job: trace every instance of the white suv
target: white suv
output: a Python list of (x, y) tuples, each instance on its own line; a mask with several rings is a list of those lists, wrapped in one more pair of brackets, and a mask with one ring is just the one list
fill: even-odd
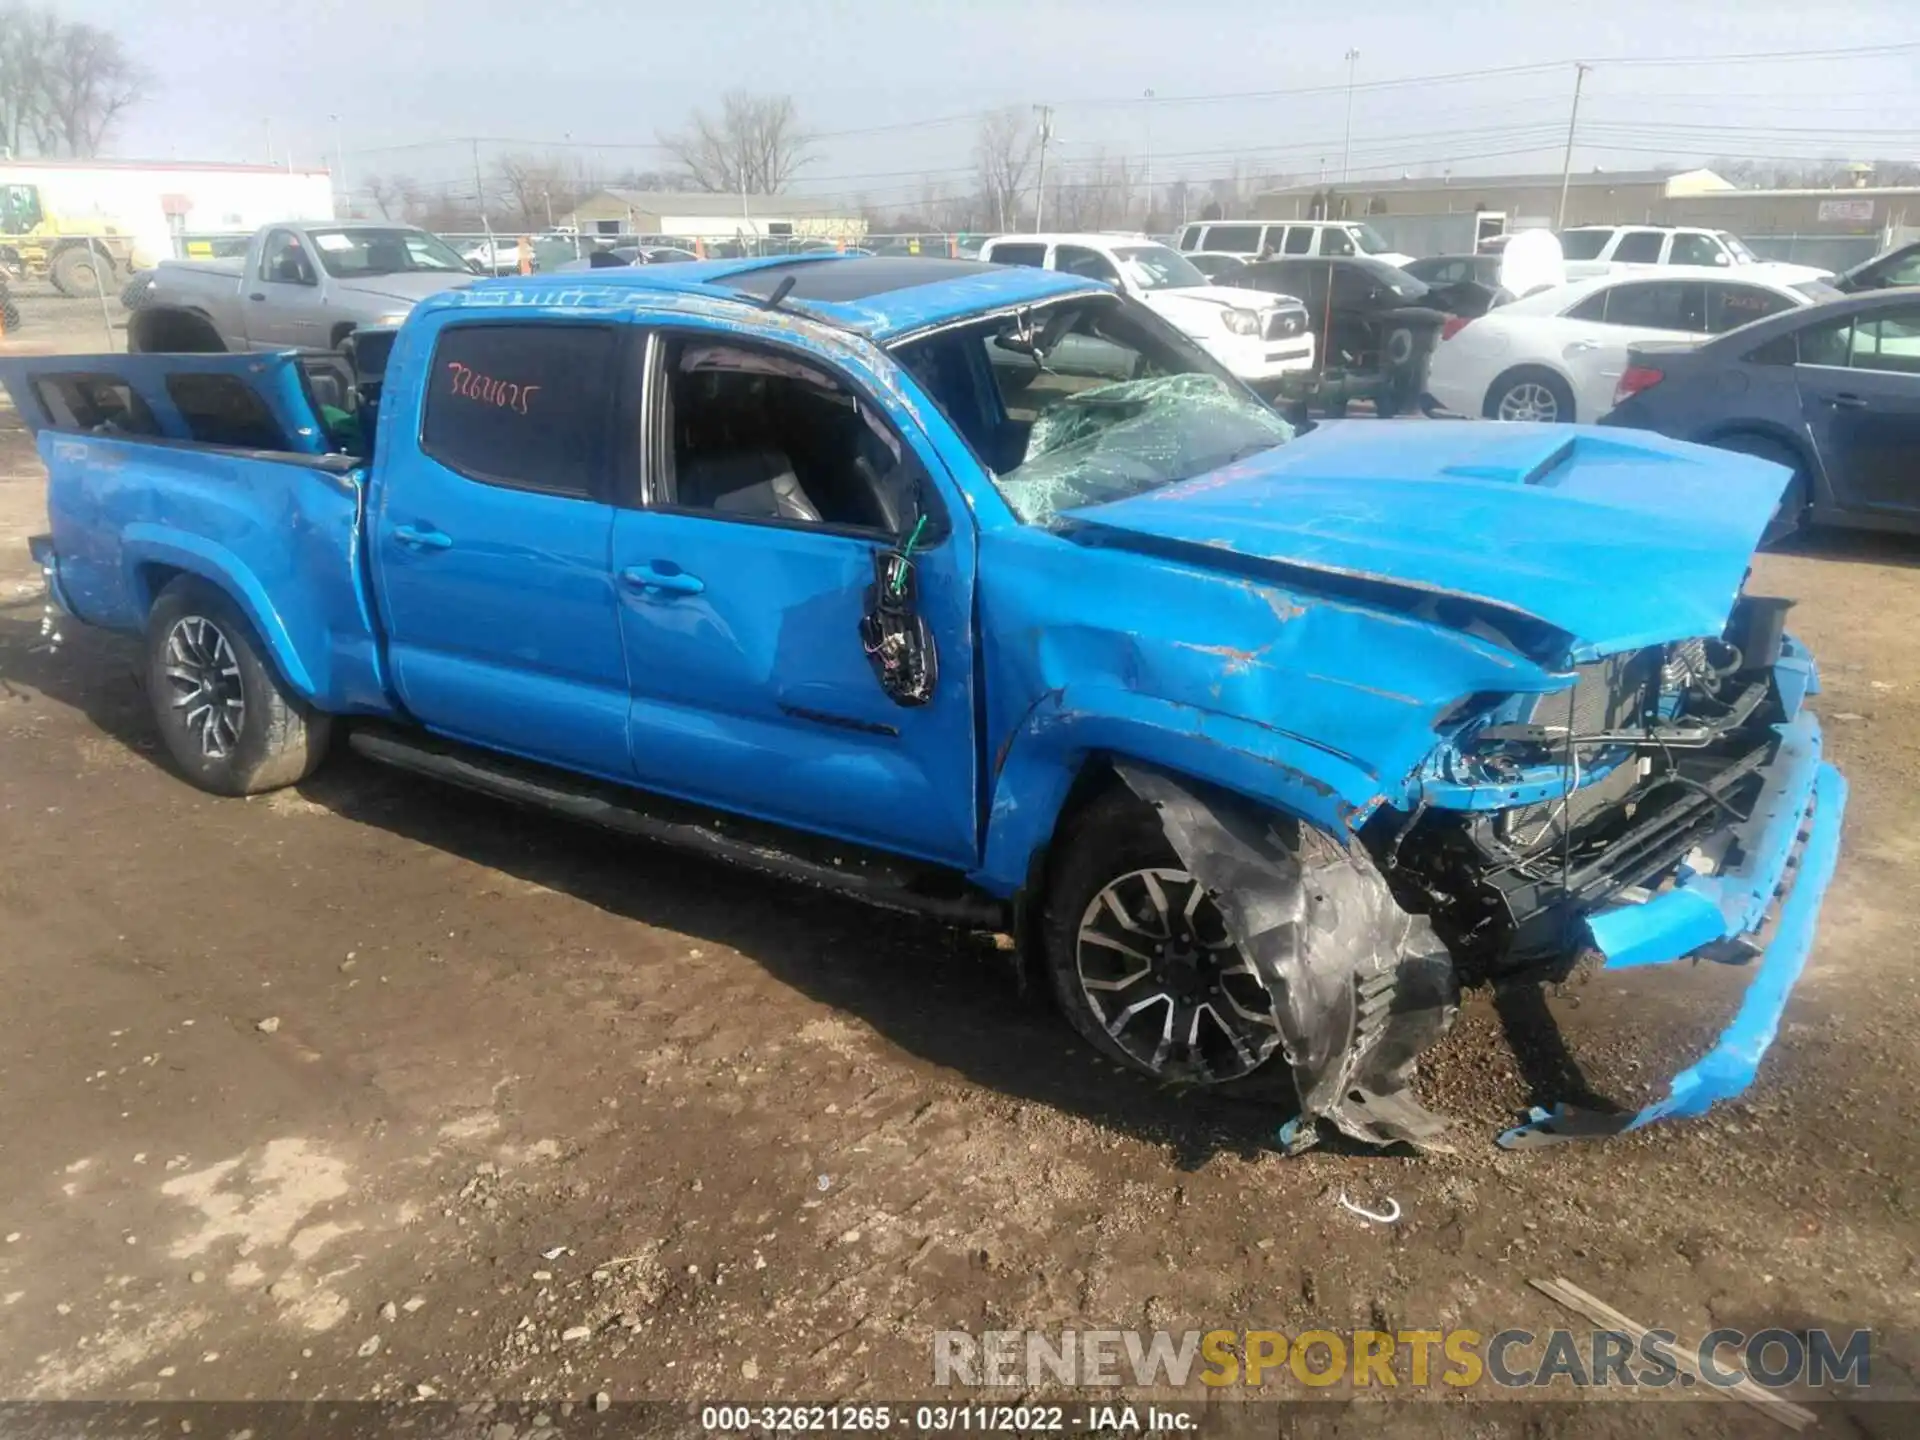
[(1831, 272), (1807, 266), (1761, 260), (1739, 237), (1725, 231), (1686, 227), (1590, 225), (1567, 229), (1559, 235), (1568, 280), (1642, 272), (1658, 266), (1690, 266), (1724, 268), (1789, 285), (1831, 278)]
[(982, 261), (1053, 269), (1103, 281), (1145, 304), (1209, 352), (1234, 375), (1257, 388), (1289, 372), (1313, 369), (1316, 346), (1305, 308), (1293, 297), (1215, 285), (1176, 251), (1146, 238), (1083, 233), (1077, 234), (1002, 235), (985, 241), (979, 253)]
[(1202, 251), (1236, 254), (1250, 259), (1301, 256), (1367, 256), (1395, 265), (1406, 265), (1413, 257), (1394, 251), (1372, 226), (1360, 221), (1214, 221), (1190, 223), (1183, 227), (1175, 243), (1181, 252)]

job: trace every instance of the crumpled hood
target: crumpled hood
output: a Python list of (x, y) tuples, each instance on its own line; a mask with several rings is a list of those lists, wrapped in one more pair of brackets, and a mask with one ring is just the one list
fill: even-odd
[(1721, 631), (1790, 472), (1770, 462), (1642, 433), (1582, 426), (1363, 422), (1327, 423), (1287, 444), (1200, 477), (1129, 499), (1068, 512), (1062, 519), (1111, 544), (1138, 538), (1193, 549), (1194, 558), (1218, 550), (1290, 571), (1381, 582), (1420, 592), (1466, 598), (1532, 617), (1567, 635), (1575, 660)]

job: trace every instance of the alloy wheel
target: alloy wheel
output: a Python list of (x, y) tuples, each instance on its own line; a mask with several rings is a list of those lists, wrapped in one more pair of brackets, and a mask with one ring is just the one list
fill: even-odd
[(1539, 383), (1528, 381), (1513, 385), (1503, 394), (1497, 407), (1498, 418), (1503, 421), (1555, 423), (1558, 419), (1558, 402), (1551, 390)]
[(165, 675), (171, 690), (171, 703), (199, 744), (202, 755), (210, 759), (226, 759), (237, 745), (245, 723), (245, 699), (237, 657), (225, 634), (209, 618), (189, 615), (174, 623), (166, 642)]
[(1098, 1023), (1126, 1054), (1151, 1073), (1215, 1083), (1236, 1079), (1258, 1068), (1280, 1043), (1280, 1031), (1272, 997), (1245, 955), (1227, 933), (1224, 920), (1204, 885), (1183, 869), (1158, 867), (1131, 871), (1112, 880), (1094, 896), (1084, 912), (1077, 935), (1075, 961), (1082, 992)]

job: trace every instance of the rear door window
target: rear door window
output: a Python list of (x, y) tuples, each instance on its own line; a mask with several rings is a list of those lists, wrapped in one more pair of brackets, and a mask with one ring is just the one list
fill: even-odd
[(1023, 243), (995, 244), (988, 256), (991, 263), (1039, 268), (1045, 268), (1047, 247), (1043, 244)]
[(1662, 232), (1651, 230), (1632, 230), (1623, 234), (1611, 258), (1614, 262), (1629, 263), (1658, 263), (1666, 236)]
[(1312, 226), (1297, 225), (1286, 228), (1282, 249), (1286, 255), (1308, 255), (1312, 253), (1312, 248), (1314, 231)]
[(454, 325), (441, 333), (428, 377), (420, 449), (450, 469), (482, 483), (577, 497), (598, 496), (607, 484), (617, 334), (611, 327), (552, 323)]
[(1606, 294), (1605, 322), (1612, 325), (1683, 332), (1703, 332), (1705, 328), (1705, 285), (1699, 282), (1660, 281), (1613, 286)]
[(1261, 226), (1249, 224), (1213, 225), (1208, 233), (1208, 242), (1205, 248), (1238, 253), (1253, 254), (1258, 252)]
[(168, 376), (165, 383), (169, 397), (187, 425), (190, 438), (199, 443), (227, 447), (284, 452), (289, 448), (284, 434), (263, 401), (240, 379), (232, 375), (183, 373)]

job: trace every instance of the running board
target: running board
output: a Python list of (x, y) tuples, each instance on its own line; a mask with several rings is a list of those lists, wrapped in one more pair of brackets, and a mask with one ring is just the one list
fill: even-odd
[(831, 890), (876, 906), (926, 916), (970, 928), (1004, 931), (1010, 923), (1008, 906), (970, 885), (958, 872), (902, 860), (856, 846), (694, 806), (441, 739), (430, 734), (369, 723), (354, 726), (349, 736), (349, 748), (368, 759), (532, 808), (536, 808), (787, 880)]

